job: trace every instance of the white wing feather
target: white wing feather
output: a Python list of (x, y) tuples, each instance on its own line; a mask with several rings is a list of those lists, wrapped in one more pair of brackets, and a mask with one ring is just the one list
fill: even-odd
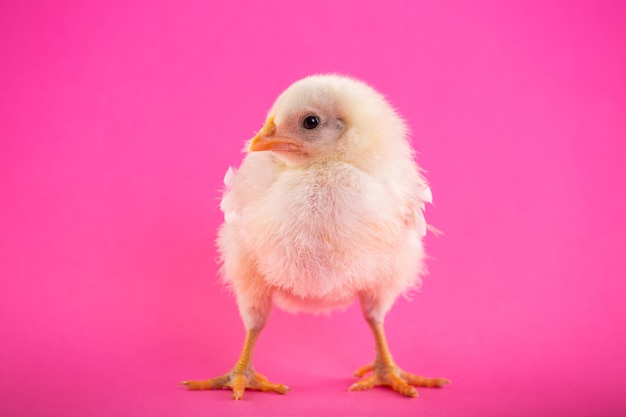
[(421, 236), (425, 236), (427, 232), (428, 226), (424, 214), (426, 207), (426, 203), (432, 203), (432, 192), (429, 186), (425, 183), (420, 184), (420, 188), (417, 193), (418, 205), (414, 210), (415, 221), (417, 229)]
[(235, 181), (236, 175), (236, 171), (231, 165), (228, 169), (224, 176), (224, 180), (225, 189), (223, 197), (220, 203), (220, 209), (224, 214), (224, 218), (225, 222), (229, 223), (234, 221), (238, 218), (238, 214), (234, 206), (234, 202), (232, 196), (229, 195), (229, 192)]

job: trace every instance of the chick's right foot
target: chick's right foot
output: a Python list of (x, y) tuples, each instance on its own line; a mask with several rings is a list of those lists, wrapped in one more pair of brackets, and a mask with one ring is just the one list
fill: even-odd
[(282, 384), (272, 383), (264, 376), (252, 370), (245, 371), (232, 371), (225, 375), (216, 378), (198, 381), (184, 381), (179, 384), (185, 386), (190, 390), (203, 390), (224, 389), (222, 388), (232, 389), (233, 393), (233, 398), (237, 400), (241, 399), (246, 389), (251, 389), (266, 392), (275, 392), (281, 394), (285, 394), (290, 389)]

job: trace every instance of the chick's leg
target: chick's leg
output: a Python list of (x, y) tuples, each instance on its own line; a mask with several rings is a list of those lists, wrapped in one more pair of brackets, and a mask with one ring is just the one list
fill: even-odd
[(251, 279), (247, 281), (237, 282), (235, 288), (239, 310), (246, 332), (243, 349), (239, 358), (232, 370), (226, 374), (219, 377), (202, 381), (185, 381), (180, 383), (191, 390), (203, 390), (227, 388), (232, 389), (234, 399), (241, 399), (246, 389), (252, 389), (267, 392), (275, 392), (283, 394), (290, 389), (284, 385), (270, 382), (267, 378), (255, 371), (252, 364), (253, 352), (258, 338), (270, 315), (272, 306), (271, 296), (264, 286), (259, 284), (263, 281), (256, 279), (251, 275)]
[[(419, 376), (405, 371), (399, 368), (393, 359), (386, 340), (382, 319), (377, 319), (373, 317), (366, 317), (367, 321), (371, 328), (374, 336), (376, 349), (376, 356), (373, 363), (363, 366), (357, 369), (354, 375), (362, 379), (351, 386), (349, 390), (358, 391), (363, 390), (382, 385), (390, 386), (393, 390), (409, 397), (416, 397), (418, 394), (414, 386), (427, 387), (442, 387), (450, 383), (449, 379), (441, 378), (434, 378)], [(372, 376), (364, 377), (368, 372), (372, 372)]]
[(212, 379), (197, 381), (184, 381), (180, 384), (191, 390), (206, 390), (228, 388), (232, 389), (234, 399), (241, 399), (246, 389), (252, 389), (267, 392), (271, 391), (283, 394), (290, 390), (286, 385), (269, 382), (266, 377), (253, 370), (252, 363), (253, 350), (261, 329), (252, 329), (247, 331), (243, 349), (241, 354), (233, 369), (228, 373), (222, 376)]

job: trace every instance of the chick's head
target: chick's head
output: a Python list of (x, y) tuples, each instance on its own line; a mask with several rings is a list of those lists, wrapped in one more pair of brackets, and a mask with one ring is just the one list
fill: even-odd
[(316, 75), (299, 80), (286, 89), (277, 99), (269, 112), (264, 126), (249, 143), (248, 152), (272, 151), (278, 159), (291, 166), (305, 165), (320, 159), (335, 159), (358, 165), (371, 165), (372, 160), (379, 160), (398, 151), (407, 153), (406, 127), (404, 123), (380, 93), (362, 82), (346, 77), (335, 75)]

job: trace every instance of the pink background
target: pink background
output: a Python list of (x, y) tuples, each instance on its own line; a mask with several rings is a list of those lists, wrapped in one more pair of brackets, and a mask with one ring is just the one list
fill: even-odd
[[(624, 1), (422, 2), (341, 3), (336, 1), (224, 2), (174, 0), (159, 2), (12, 1), (0, 5), (0, 190), (0, 416), (412, 415), (429, 416), (626, 416), (626, 299), (626, 162), (626, 7)], [(222, 289), (216, 273), (214, 237), (221, 218), (218, 190), (227, 167), (240, 163), (242, 143), (258, 130), (273, 99), (293, 80), (317, 72), (340, 72), (362, 78), (384, 92), (410, 123), (421, 165), (427, 170), (437, 204), (426, 212), (430, 222), (446, 234), (426, 238), (431, 274), (411, 302), (399, 300), (387, 317), (388, 337), (397, 360), (406, 370), (453, 379), (453, 385), (442, 390), (421, 389), (421, 398), (411, 401), (384, 389), (349, 394), (352, 370), (373, 358), (373, 341), (357, 307), (328, 316), (290, 315), (276, 310), (257, 347), (256, 367), (272, 379), (293, 387), (287, 396), (248, 392), (241, 403), (232, 401), (228, 392), (187, 392), (176, 385), (181, 380), (216, 376), (229, 370), (240, 351), (243, 333), (233, 297)]]

